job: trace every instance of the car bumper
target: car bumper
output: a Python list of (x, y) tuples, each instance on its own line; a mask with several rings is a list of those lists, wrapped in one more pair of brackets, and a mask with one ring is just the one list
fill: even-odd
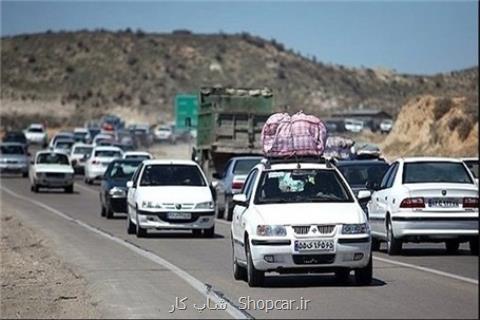
[(17, 173), (21, 172), (23, 173), (28, 172), (28, 165), (26, 164), (0, 164), (0, 172), (13, 172)]
[[(266, 271), (288, 272), (303, 269), (314, 269), (321, 272), (322, 270), (329, 271), (337, 269), (352, 269), (365, 267), (369, 262), (371, 251), (371, 240), (370, 236), (364, 236), (360, 237), (343, 238), (335, 240), (335, 251), (326, 253), (309, 251), (305, 252), (296, 252), (294, 249), (294, 240), (282, 240), (289, 242), (284, 244), (271, 244), (252, 239), (250, 245), (253, 262), (256, 269)], [(267, 261), (273, 255), (273, 262)]]
[(107, 168), (107, 166), (103, 167), (104, 166), (100, 167), (96, 166), (97, 167), (91, 167), (87, 170), (85, 170), (85, 175), (90, 179), (101, 179), (105, 173)]
[(479, 216), (478, 212), (464, 213), (436, 213), (420, 214), (413, 212), (403, 212), (400, 214), (392, 215), (392, 223), (393, 233), (396, 238), (422, 238), (436, 240), (447, 239), (461, 237), (478, 236), (478, 230), (479, 226), (478, 221)]
[(49, 179), (43, 178), (36, 181), (36, 185), (40, 187), (47, 188), (59, 188), (72, 186), (74, 183), (72, 179)]
[(110, 197), (109, 200), (109, 207), (113, 212), (118, 213), (126, 213), (127, 211), (127, 202), (126, 197), (114, 197), (116, 198)]
[(144, 211), (140, 211), (137, 213), (138, 221), (140, 227), (148, 229), (176, 229), (180, 230), (185, 229), (207, 229), (213, 227), (215, 220), (214, 211), (198, 212), (191, 212), (192, 218), (188, 220), (174, 220), (168, 219), (167, 212), (155, 213)]

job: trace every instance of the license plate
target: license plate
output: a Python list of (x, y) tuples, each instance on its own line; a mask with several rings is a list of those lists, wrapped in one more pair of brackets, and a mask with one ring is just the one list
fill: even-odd
[(436, 208), (457, 208), (459, 207), (459, 203), (458, 200), (449, 198), (431, 198), (433, 199), (429, 199), (428, 202), (429, 207)]
[(191, 213), (183, 212), (169, 212), (167, 215), (168, 218), (174, 220), (186, 220), (191, 219)]
[(333, 240), (296, 240), (294, 243), (294, 250), (299, 252), (306, 251), (332, 252), (333, 252), (335, 248)]

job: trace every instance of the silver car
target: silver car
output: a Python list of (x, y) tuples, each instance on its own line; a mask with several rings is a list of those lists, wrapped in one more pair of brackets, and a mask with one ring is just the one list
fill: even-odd
[(6, 172), (21, 173), (23, 177), (28, 177), (29, 163), (29, 155), (24, 145), (20, 143), (0, 143), (0, 172)]

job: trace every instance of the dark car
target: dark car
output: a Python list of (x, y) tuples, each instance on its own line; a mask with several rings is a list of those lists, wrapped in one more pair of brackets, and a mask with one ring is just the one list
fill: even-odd
[[(364, 190), (368, 190), (372, 192), (375, 184), (379, 185), (382, 179), (382, 178), (389, 166), (384, 160), (379, 159), (375, 160), (353, 160), (337, 161), (336, 165), (347, 181), (356, 197), (359, 191)], [(367, 213), (366, 205), (369, 199), (366, 199), (360, 202), (362, 209)]]
[(2, 140), (2, 142), (8, 142), (19, 143), (25, 145), (25, 146), (28, 145), (28, 142), (26, 137), (24, 133), (20, 131), (9, 131), (8, 133), (7, 131)]
[(127, 191), (126, 184), (131, 178), (136, 169), (143, 162), (140, 160), (114, 160), (108, 166), (102, 180), (100, 193), (101, 211), (101, 216), (108, 218), (112, 218), (115, 213), (123, 212), (123, 213), (127, 212), (127, 206), (126, 195)]

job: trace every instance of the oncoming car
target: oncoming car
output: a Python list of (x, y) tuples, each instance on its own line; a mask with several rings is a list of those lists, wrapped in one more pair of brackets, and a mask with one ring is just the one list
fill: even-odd
[(203, 172), (195, 162), (183, 160), (144, 160), (133, 176), (132, 180), (127, 183), (128, 190), (127, 201), (128, 207), (127, 230), (129, 234), (135, 233), (139, 237), (145, 237), (148, 229), (158, 229), (192, 230), (194, 236), (199, 236), (203, 230), (204, 237), (214, 237), (214, 201), (212, 191)]
[(29, 175), (31, 186), (31, 191), (38, 192), (40, 188), (63, 188), (68, 193), (73, 193), (74, 189), (74, 171), (71, 165), (67, 154), (51, 151), (38, 151), (35, 157), (34, 163), (30, 166)]
[[(298, 163), (288, 163), (287, 160), (273, 163), (263, 161), (250, 171), (241, 194), (232, 196), (235, 203), (231, 230), (233, 253), (233, 274), (235, 279), (246, 279), (250, 286), (258, 286), (263, 284), (265, 272), (292, 273), (319, 272), (334, 272), (338, 281), (346, 281), (349, 277), (350, 271), (354, 270), (357, 284), (369, 284), (372, 278), (371, 240), (369, 227), (366, 216), (348, 185), (338, 170), (327, 163), (316, 163), (312, 161), (302, 161)], [(358, 197), (362, 198), (370, 195), (369, 191), (360, 191)]]

